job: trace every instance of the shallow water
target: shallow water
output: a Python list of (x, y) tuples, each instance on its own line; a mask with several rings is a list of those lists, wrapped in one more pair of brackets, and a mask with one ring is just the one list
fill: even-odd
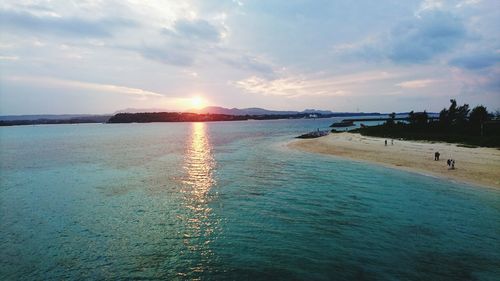
[(333, 120), (292, 120), (198, 123), (110, 124), (0, 127), (0, 276), (2, 280), (118, 279), (207, 280), (261, 279), (276, 280), (498, 280), (500, 275), (500, 192), (342, 159), (290, 150), (284, 144), (297, 134), (328, 126)]

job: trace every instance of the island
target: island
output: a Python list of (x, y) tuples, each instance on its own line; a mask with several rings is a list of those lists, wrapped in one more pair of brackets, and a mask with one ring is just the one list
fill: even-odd
[[(109, 119), (107, 123), (138, 123), (161, 122), (196, 122), (219, 121), (233, 121), (256, 120), (266, 120), (289, 119), (301, 119), (308, 118), (312, 119), (321, 118), (326, 118), (342, 116), (350, 116), (367, 115), (367, 113), (317, 113), (301, 112), (254, 114), (229, 114), (207, 113), (170, 112), (145, 112), (141, 113), (120, 113), (116, 114)], [(372, 115), (380, 115), (380, 113), (368, 113)]]

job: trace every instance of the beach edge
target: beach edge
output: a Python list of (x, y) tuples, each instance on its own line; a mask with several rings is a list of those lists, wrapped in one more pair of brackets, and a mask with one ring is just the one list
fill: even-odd
[[(438, 142), (395, 140), (395, 145), (388, 144), (387, 147), (384, 143), (386, 139), (382, 138), (363, 136), (356, 133), (342, 132), (314, 139), (294, 139), (286, 143), (287, 148), (304, 152), (322, 154), (358, 162), (368, 163), (385, 167), (419, 174), (474, 186), (480, 188), (486, 188), (500, 191), (500, 176), (495, 175), (495, 171), (500, 171), (500, 150), (492, 148), (476, 148), (460, 147), (455, 144)], [(432, 151), (452, 151), (457, 158), (457, 163), (461, 164), (455, 170), (447, 169), (444, 157), (439, 162), (432, 159)], [(387, 152), (390, 152), (390, 157), (386, 157)], [(443, 167), (436, 167), (439, 163)], [(376, 142), (379, 146), (373, 146)], [(414, 161), (406, 161), (410, 158)], [(397, 147), (397, 150), (391, 149)]]

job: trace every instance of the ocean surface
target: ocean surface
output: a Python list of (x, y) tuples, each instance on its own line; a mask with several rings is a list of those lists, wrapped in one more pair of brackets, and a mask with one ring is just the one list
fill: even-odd
[(355, 162), (334, 157), (290, 150), (285, 144), (296, 135), (320, 128), (325, 130), (335, 119), (196, 123), (100, 124), (20, 126), (0, 128), (0, 280), (11, 280), (338, 280), (500, 280), (500, 192), (364, 163)]

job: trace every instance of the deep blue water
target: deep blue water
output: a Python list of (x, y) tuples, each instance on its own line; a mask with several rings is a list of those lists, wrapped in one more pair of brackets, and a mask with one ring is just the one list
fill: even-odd
[(63, 125), (0, 127), (0, 280), (146, 279), (151, 280), (493, 280), (500, 280), (500, 192), (338, 158), (289, 150), (285, 144), (296, 135), (317, 128), (325, 129), (332, 119), (237, 122)]

